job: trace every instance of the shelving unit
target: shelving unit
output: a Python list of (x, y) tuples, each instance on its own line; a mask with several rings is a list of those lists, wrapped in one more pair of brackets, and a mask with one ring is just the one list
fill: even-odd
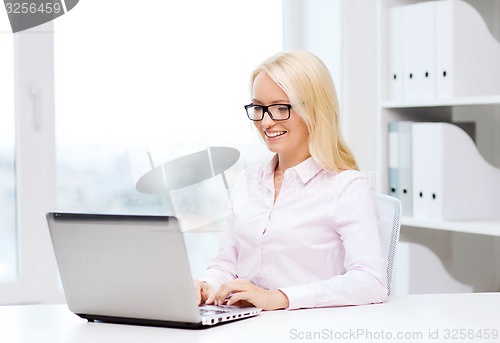
[(401, 217), (401, 225), (407, 227), (425, 228), (426, 229), (439, 230), (485, 235), (495, 237), (500, 237), (500, 221), (445, 221), (441, 222), (416, 219), (412, 217)]
[[(420, 122), (424, 121), (443, 122), (453, 122), (454, 113), (465, 107), (474, 108), (489, 106), (493, 107), (498, 119), (495, 124), (500, 131), (500, 94), (490, 95), (466, 96), (446, 99), (404, 100), (390, 100), (389, 83), (389, 31), (391, 27), (389, 23), (389, 11), (392, 7), (409, 5), (426, 2), (425, 0), (379, 0), (377, 9), (378, 17), (378, 69), (377, 73), (379, 82), (378, 89), (377, 123), (378, 145), (377, 153), (378, 159), (377, 173), (380, 174), (378, 191), (386, 193), (388, 188), (388, 123), (392, 121), (411, 121)], [(487, 23), (488, 28), (496, 29), (496, 37), (500, 36), (500, 0), (466, 0), (483, 15), (491, 8), (496, 8), (496, 12), (484, 19)], [(434, 224), (427, 222), (422, 227), (430, 228), (434, 226), (443, 227), (439, 221)], [(496, 231), (492, 230), (483, 231), (495, 235), (500, 235), (500, 221)], [(415, 227), (423, 221), (415, 219), (410, 224)], [(460, 225), (454, 221), (453, 225), (462, 228), (472, 224)], [(447, 225), (446, 229), (451, 229), (452, 225)], [(443, 0), (430, 0), (434, 2)]]
[(500, 95), (493, 95), (491, 96), (482, 96), (466, 97), (444, 100), (438, 100), (416, 101), (412, 102), (404, 101), (396, 101), (384, 100), (380, 102), (380, 107), (383, 109), (397, 109), (410, 108), (433, 107), (455, 106), (476, 105), (495, 105), (500, 104)]
[[(387, 193), (388, 187), (388, 123), (392, 121), (432, 121), (453, 122), (454, 112), (463, 112), (463, 108), (485, 108), (492, 111), (491, 116), (496, 118), (495, 126), (500, 135), (500, 94), (491, 95), (467, 96), (442, 100), (438, 99), (416, 101), (394, 100), (389, 99), (389, 51), (388, 40), (390, 27), (389, 22), (389, 9), (395, 6), (408, 5), (423, 2), (427, 0), (378, 0), (377, 5), (377, 57), (378, 65), (377, 76), (378, 80), (377, 89), (378, 93), (377, 110), (377, 172), (379, 176), (377, 186), (379, 192)], [(500, 220), (486, 221), (431, 221), (408, 217), (403, 217), (401, 221), (402, 229), (402, 239), (405, 240), (405, 230), (411, 230), (410, 237), (415, 238), (415, 232), (422, 231), (422, 239), (418, 241), (432, 247), (438, 256), (450, 255), (448, 260), (441, 262), (450, 270), (457, 270), (457, 264), (462, 262), (462, 257), (458, 257), (458, 252), (467, 250), (467, 240), (477, 236), (477, 240), (482, 242), (485, 237), (492, 242), (490, 246), (483, 248), (490, 254), (491, 260), (486, 268), (490, 268), (494, 276), (484, 282), (485, 286), (473, 287), (477, 289), (500, 290), (500, 262), (494, 262), (500, 259)], [(498, 38), (500, 34), (500, 0), (466, 0), (472, 6), (483, 8), (479, 11), (484, 17), (490, 30), (495, 30), (494, 35)], [(436, 243), (431, 241), (437, 236), (450, 238), (443, 246), (447, 253), (436, 252)], [(477, 256), (485, 251), (469, 251), (470, 255)], [(486, 8), (495, 8), (493, 12), (488, 14)], [(427, 267), (421, 266), (422, 271)], [(490, 144), (499, 144), (497, 141)], [(476, 257), (478, 264), (480, 258)]]

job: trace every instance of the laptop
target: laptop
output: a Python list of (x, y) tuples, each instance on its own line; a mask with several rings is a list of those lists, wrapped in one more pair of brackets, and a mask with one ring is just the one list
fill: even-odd
[(201, 328), (257, 315), (262, 310), (254, 307), (242, 308), (231, 306), (198, 306), (183, 236), (176, 218), (171, 216), (100, 215), (94, 214), (51, 213), (46, 214), (51, 237), (68, 306), (71, 311), (89, 321), (98, 321), (127, 324), (190, 328)]

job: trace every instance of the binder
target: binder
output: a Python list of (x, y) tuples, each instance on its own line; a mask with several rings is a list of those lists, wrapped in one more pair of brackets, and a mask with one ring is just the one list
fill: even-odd
[(442, 195), (443, 197), (442, 182), (443, 173), (442, 152), (442, 137), (441, 133), (442, 129), (440, 124), (428, 123), (415, 123), (412, 128), (413, 150), (412, 158), (413, 172), (413, 187), (414, 191), (413, 204), (413, 216), (418, 219), (443, 220)]
[(490, 32), (484, 20), (477, 10), (465, 1), (452, 0), (434, 1), (435, 10), (436, 68), (436, 88), (437, 98), (444, 99), (457, 97), (500, 94), (500, 43)]
[[(436, 79), (435, 70), (435, 7), (434, 2), (424, 2), (411, 5), (402, 6), (403, 30), (403, 59), (404, 80), (403, 82), (404, 94), (403, 98), (410, 101), (421, 100), (431, 100), (435, 98)], [(395, 53), (391, 49), (391, 54)], [(390, 29), (396, 29), (391, 26)], [(393, 34), (397, 36), (397, 32)]]
[(403, 66), (403, 97), (405, 101), (414, 101), (419, 99), (419, 87), (417, 79), (419, 59), (419, 52), (417, 49), (417, 45), (419, 27), (419, 23), (416, 14), (416, 8), (418, 4), (404, 6), (402, 7), (403, 21), (403, 59), (404, 57)]
[(388, 57), (389, 63), (388, 73), (389, 95), (389, 99), (392, 101), (401, 101), (403, 98), (403, 7), (400, 6), (389, 8), (389, 26), (388, 37), (389, 53)]
[(415, 13), (418, 23), (418, 29), (416, 37), (416, 48), (417, 52), (416, 57), (417, 61), (416, 80), (420, 99), (431, 100), (435, 98), (435, 13), (435, 1), (430, 2), (425, 2), (414, 5)]
[(435, 22), (436, 58), (436, 97), (440, 99), (448, 99), (453, 97), (453, 86), (455, 75), (453, 63), (453, 52), (455, 48), (453, 34), (454, 15), (453, 11), (454, 3), (450, 1), (441, 1), (435, 4)]
[(465, 132), (455, 125), (447, 123), (413, 123), (412, 128), (412, 140), (413, 154), (412, 158), (413, 174), (413, 216), (420, 219), (437, 220), (487, 220), (500, 219), (500, 212), (497, 207), (500, 202), (500, 169), (493, 166), (483, 159), (470, 136)]
[(388, 194), (395, 197), (400, 198), (399, 172), (399, 139), (398, 122), (390, 122), (388, 129)]
[(411, 132), (412, 122), (406, 121), (402, 122), (389, 122), (389, 150), (388, 154), (389, 158), (389, 174), (388, 186), (389, 184), (388, 194), (396, 197), (401, 200), (403, 216), (412, 216), (413, 210), (413, 192), (411, 159), (412, 151)]
[(398, 122), (399, 140), (399, 175), (400, 195), (399, 199), (401, 200), (402, 208), (402, 216), (413, 216), (413, 193), (412, 170), (412, 127), (413, 123), (408, 121)]

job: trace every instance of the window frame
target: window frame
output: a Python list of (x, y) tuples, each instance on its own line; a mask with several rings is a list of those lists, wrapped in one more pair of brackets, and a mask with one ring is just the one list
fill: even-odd
[(50, 22), (35, 28), (13, 34), (14, 46), (16, 139), (15, 137), (16, 205), (18, 272), (18, 277), (15, 281), (0, 283), (0, 304), (41, 303), (51, 303), (64, 302), (64, 296), (59, 284), (58, 273), (45, 216), (47, 212), (56, 207), (56, 167), (55, 144), (54, 85), (53, 26)]

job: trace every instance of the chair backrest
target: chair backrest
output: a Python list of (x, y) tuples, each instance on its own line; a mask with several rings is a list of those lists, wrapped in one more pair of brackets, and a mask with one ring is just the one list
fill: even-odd
[(397, 244), (399, 239), (400, 225), (401, 203), (399, 199), (388, 195), (376, 193), (376, 199), (379, 209), (381, 240), (383, 252), (388, 261), (387, 276), (388, 295), (390, 295), (392, 291), (392, 278)]

